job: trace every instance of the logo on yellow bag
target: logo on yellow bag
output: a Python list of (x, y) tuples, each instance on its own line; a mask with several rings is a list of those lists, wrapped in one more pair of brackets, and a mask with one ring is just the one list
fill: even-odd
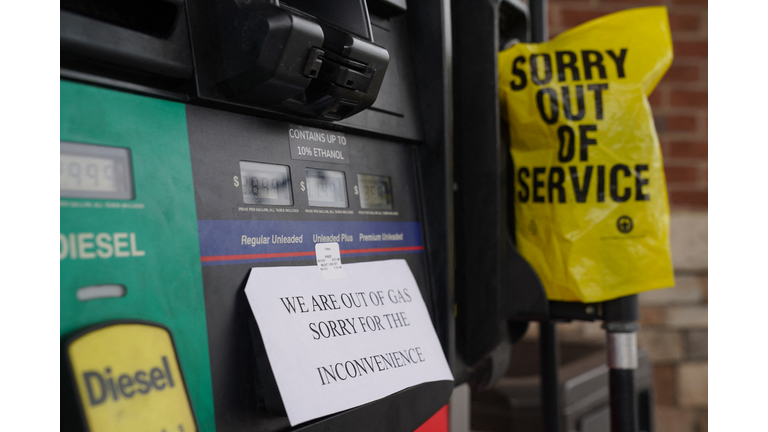
[(627, 216), (622, 216), (618, 219), (617, 223), (617, 227), (620, 232), (624, 233), (628, 233), (632, 231), (633, 226), (633, 222), (631, 218)]
[(87, 426), (90, 431), (129, 431), (190, 432), (198, 430), (179, 365), (170, 332), (165, 328), (147, 323), (125, 322), (95, 328), (77, 336), (69, 342), (66, 350)]

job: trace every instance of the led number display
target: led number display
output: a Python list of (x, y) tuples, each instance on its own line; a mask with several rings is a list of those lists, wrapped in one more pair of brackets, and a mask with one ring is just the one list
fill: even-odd
[(134, 193), (130, 153), (128, 149), (115, 147), (65, 142), (60, 142), (60, 198), (83, 198), (129, 200), (134, 199)]
[(245, 204), (284, 205), (293, 205), (290, 171), (288, 166), (244, 161), (240, 161), (240, 165), (243, 197)]
[(336, 171), (308, 168), (304, 171), (306, 172), (308, 198), (310, 206), (344, 208), (348, 207), (345, 177), (344, 173), (340, 171)]
[(393, 204), (390, 177), (384, 176), (362, 174), (358, 174), (358, 182), (360, 190), (360, 200), (362, 209), (393, 209)]

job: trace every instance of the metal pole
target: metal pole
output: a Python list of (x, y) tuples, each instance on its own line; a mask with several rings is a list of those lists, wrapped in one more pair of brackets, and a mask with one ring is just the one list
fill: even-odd
[(531, 34), (532, 42), (542, 42), (547, 41), (549, 37), (548, 22), (548, 0), (530, 0), (529, 6), (531, 21)]
[(542, 415), (544, 427), (544, 432), (560, 432), (560, 410), (559, 383), (559, 373), (560, 353), (556, 330), (556, 323), (553, 321), (540, 322), (539, 349), (539, 355), (541, 386), (540, 385), (541, 397)]
[[(556, 323), (552, 321), (540, 321), (539, 350), (541, 403), (544, 432), (560, 432), (560, 406), (559, 383), (560, 352), (556, 329)], [(548, 0), (529, 0), (529, 6), (531, 21), (531, 42), (545, 42), (548, 38)]]
[(606, 331), (609, 374), (611, 432), (638, 432), (637, 399), (635, 389), (635, 371), (638, 367), (637, 340), (636, 332), (639, 327), (636, 322), (639, 318), (639, 307), (636, 295), (621, 298), (604, 303), (604, 327)]

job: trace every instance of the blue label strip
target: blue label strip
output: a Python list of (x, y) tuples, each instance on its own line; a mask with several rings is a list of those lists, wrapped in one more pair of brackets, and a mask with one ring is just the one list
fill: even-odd
[(199, 220), (198, 225), (201, 250), (201, 264), (205, 266), (247, 263), (251, 262), (255, 263), (315, 259), (315, 243), (335, 242), (339, 244), (341, 254), (355, 256), (413, 253), (423, 253), (422, 235), (419, 222), (365, 222), (243, 221)]

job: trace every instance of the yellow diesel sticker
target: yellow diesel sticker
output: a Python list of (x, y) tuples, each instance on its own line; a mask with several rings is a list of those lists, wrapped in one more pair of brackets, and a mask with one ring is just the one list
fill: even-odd
[(96, 329), (77, 338), (68, 347), (68, 353), (88, 426), (89, 431), (118, 431), (189, 432), (197, 430), (196, 425), (170, 334), (166, 329), (152, 325), (137, 323), (120, 323)]

